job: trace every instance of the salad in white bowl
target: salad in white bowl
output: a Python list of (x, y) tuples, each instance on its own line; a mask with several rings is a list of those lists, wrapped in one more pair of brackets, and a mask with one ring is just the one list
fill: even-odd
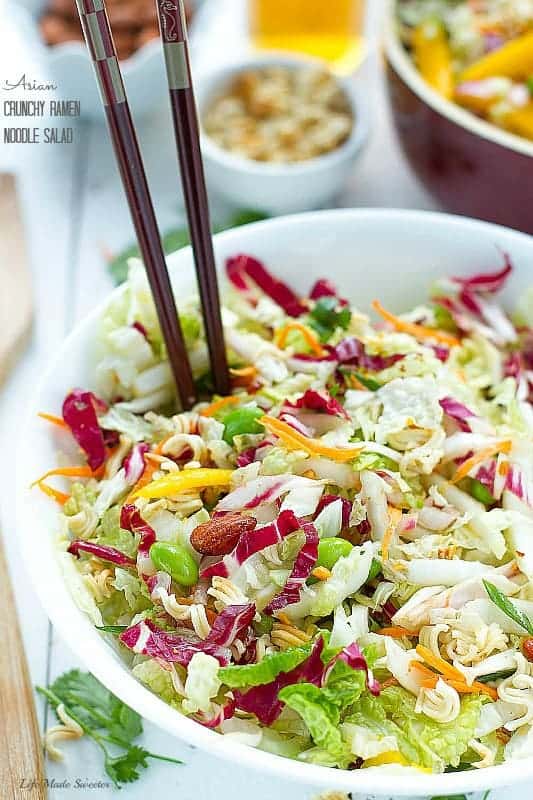
[[(435, 281), (425, 303), (396, 316), (375, 299), (372, 318), (341, 295), (328, 279), (317, 280), (302, 298), (251, 255), (229, 257), (223, 314), (233, 387), (230, 397), (209, 397), (208, 359), (196, 298), (179, 306), (195, 375), (206, 399), (189, 412), (174, 414), (171, 377), (144, 272), (139, 262), (132, 262), (127, 288), (114, 296), (100, 320), (96, 389), (70, 389), (60, 409), (44, 408), (41, 416), (55, 427), (64, 451), (73, 437), (84, 458), (36, 477), (37, 485), (61, 506), (58, 555), (73, 598), (127, 661), (135, 677), (179, 713), (236, 741), (296, 760), (348, 770), (371, 768), (437, 773), (489, 767), (533, 755), (533, 467), (531, 458), (533, 354), (530, 297), (524, 294), (513, 317), (503, 312), (496, 297), (513, 269), (509, 259), (486, 273)], [(57, 477), (69, 482), (59, 491)]]

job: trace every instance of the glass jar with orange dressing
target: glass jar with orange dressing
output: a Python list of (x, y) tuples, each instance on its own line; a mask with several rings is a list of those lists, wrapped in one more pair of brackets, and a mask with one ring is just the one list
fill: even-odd
[(252, 39), (255, 45), (261, 49), (295, 51), (326, 60), (339, 72), (349, 73), (358, 67), (364, 54), (364, 38), (363, 34), (365, 10), (365, 0), (248, 0), (250, 27)]

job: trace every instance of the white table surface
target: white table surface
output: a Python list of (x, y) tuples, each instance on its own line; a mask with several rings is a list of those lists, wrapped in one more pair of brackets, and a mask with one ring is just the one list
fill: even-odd
[[(132, 229), (104, 125), (95, 123), (79, 123), (74, 145), (21, 145), (0, 149), (0, 169), (9, 165), (19, 173), (36, 307), (35, 327), (31, 345), (0, 396), (0, 439), (4, 456), (0, 460), (0, 514), (33, 683), (46, 685), (63, 671), (78, 665), (65, 642), (58, 639), (41, 609), (23, 570), (16, 540), (23, 532), (14, 528), (12, 453), (16, 450), (16, 436), (26, 401), (50, 356), (74, 324), (111, 289), (102, 251), (116, 251), (133, 239)], [(152, 751), (184, 758), (185, 766), (152, 765), (139, 782), (122, 790), (122, 796), (139, 800), (160, 789), (169, 797), (179, 796), (183, 800), (235, 800), (253, 795), (255, 800), (312, 798), (314, 791), (227, 765), (169, 737), (147, 723), (143, 743)], [(373, 118), (372, 137), (351, 175), (338, 205), (436, 208), (435, 204), (410, 173), (400, 153), (393, 134), (385, 99), (380, 57), (374, 45), (367, 63), (356, 78), (365, 87)], [(183, 209), (175, 171), (164, 164), (174, 163), (168, 114), (165, 109), (138, 127), (160, 224), (164, 229), (183, 220)], [(107, 782), (99, 754), (91, 742), (81, 741), (65, 746), (66, 759), (62, 764), (47, 763), (48, 779), (56, 784), (49, 791), (50, 800), (69, 800), (86, 795), (103, 799), (117, 796), (113, 788), (89, 787), (85, 783)], [(37, 63), (8, 16), (2, 20), (0, 10), (0, 52), (5, 58), (0, 70), (0, 78), (26, 73), (28, 77), (46, 77), (46, 64)], [(231, 19), (230, 9), (240, 0), (215, 0), (221, 26)], [(207, 28), (202, 53), (220, 59), (220, 49)], [(36, 701), (42, 730), (52, 722), (53, 716), (39, 697)], [(382, 0), (371, 0), (370, 30), (376, 32)], [(530, 794), (526, 788), (505, 792), (506, 800), (525, 800)], [(504, 792), (494, 792), (493, 800), (503, 800)], [(223, 206), (215, 202), (217, 212), (223, 215)], [(13, 91), (8, 99), (18, 99)]]

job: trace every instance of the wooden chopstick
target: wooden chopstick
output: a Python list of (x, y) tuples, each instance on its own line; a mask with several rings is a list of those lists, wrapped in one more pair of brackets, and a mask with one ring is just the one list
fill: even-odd
[(196, 400), (196, 391), (179, 320), (156, 219), (140, 151), (129, 107), (104, 0), (76, 0), (83, 31), (92, 60), (108, 123), (115, 154), (142, 256), (145, 265), (179, 398), (184, 409), (190, 408)]
[(224, 396), (230, 392), (230, 382), (227, 364), (214, 255), (210, 226), (209, 208), (199, 138), (199, 128), (192, 81), (188, 48), (185, 11), (183, 0), (155, 0), (158, 15), (166, 67), (172, 115), (190, 233), (203, 312), (208, 347), (215, 390)]

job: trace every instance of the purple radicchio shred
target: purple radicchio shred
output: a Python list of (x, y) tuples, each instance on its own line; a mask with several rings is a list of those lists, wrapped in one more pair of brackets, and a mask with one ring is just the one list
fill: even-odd
[(339, 500), (342, 502), (342, 529), (349, 527), (352, 508), (352, 504), (348, 499), (332, 494), (323, 495), (318, 504), (315, 514), (315, 519), (322, 510), (329, 505)]
[(438, 402), (446, 415), (455, 421), (459, 428), (463, 431), (470, 432), (471, 428), (468, 422), (469, 419), (478, 417), (474, 413), (463, 404), (450, 397), (444, 397)]
[(277, 719), (281, 712), (284, 704), (278, 698), (279, 691), (286, 686), (304, 681), (319, 686), (321, 681), (324, 668), (321, 657), (324, 646), (324, 640), (320, 636), (316, 641), (308, 658), (302, 663), (289, 672), (281, 673), (270, 683), (254, 687), (244, 692), (234, 690), (234, 695), (237, 708), (250, 713), (254, 713), (262, 724), (270, 725)]
[(318, 300), (325, 297), (331, 297), (337, 299), (338, 305), (343, 308), (350, 304), (346, 299), (339, 296), (338, 291), (334, 284), (327, 279), (318, 279), (313, 286), (309, 296), (311, 300)]
[(217, 615), (206, 641), (222, 646), (227, 647), (231, 646), (235, 640), (243, 634), (252, 622), (256, 612), (256, 608), (254, 603), (227, 606)]
[(138, 331), (148, 342), (148, 338), (149, 339), (147, 330), (145, 326), (139, 321), (134, 321), (131, 327)]
[(231, 651), (227, 648), (192, 635), (187, 638), (175, 632), (168, 632), (159, 627), (151, 619), (146, 619), (130, 627), (119, 635), (120, 642), (136, 653), (160, 659), (169, 663), (177, 663), (186, 668), (196, 653), (201, 652), (216, 658), (221, 666), (225, 666), (230, 663)]
[(457, 277), (451, 278), (454, 282), (471, 291), (492, 294), (498, 292), (503, 288), (513, 269), (512, 263), (508, 254), (504, 253), (504, 265), (501, 269), (491, 273), (479, 273), (467, 278)]
[(298, 317), (307, 311), (306, 307), (290, 287), (272, 275), (261, 262), (250, 256), (243, 254), (230, 258), (226, 262), (226, 270), (229, 279), (236, 289), (245, 293), (250, 293), (251, 288), (247, 279), (250, 279), (266, 294), (285, 311), (288, 316)]
[(97, 412), (104, 413), (108, 406), (91, 392), (80, 389), (73, 389), (65, 398), (62, 408), (62, 415), (65, 422), (69, 427), (75, 439), (86, 455), (89, 466), (94, 470), (98, 469), (106, 460), (106, 449), (104, 435), (98, 421)]
[(342, 405), (325, 390), (320, 391), (312, 389), (307, 389), (303, 395), (294, 402), (287, 401), (286, 400), (281, 411), (297, 409), (308, 409), (314, 411), (324, 412), (328, 415), (342, 417), (349, 420), (349, 415)]
[(134, 534), (140, 534), (140, 539), (137, 552), (137, 567), (139, 575), (145, 582), (152, 573), (153, 567), (149, 554), (150, 549), (156, 540), (155, 530), (144, 520), (136, 506), (127, 504), (122, 507), (120, 518), (120, 527)]
[(140, 443), (133, 446), (133, 448), (124, 460), (123, 464), (128, 482), (133, 485), (139, 480), (143, 473), (145, 468), (144, 454), (150, 450), (149, 444), (144, 443)]
[(318, 556), (318, 545), (319, 539), (317, 531), (313, 523), (300, 520), (300, 526), (305, 535), (305, 541), (296, 558), (291, 572), (282, 591), (275, 596), (263, 611), (269, 615), (299, 601), (301, 591), (307, 579), (310, 575), (316, 563)]
[(285, 537), (301, 528), (301, 523), (291, 510), (284, 510), (275, 521), (252, 531), (247, 531), (242, 534), (238, 543), (232, 552), (220, 561), (203, 569), (200, 573), (200, 578), (205, 579), (215, 576), (228, 577), (245, 561), (253, 555), (271, 545), (280, 543)]
[(343, 661), (354, 670), (359, 670), (365, 672), (366, 684), (367, 688), (374, 696), (378, 696), (381, 690), (379, 683), (374, 677), (370, 669), (364, 656), (357, 643), (355, 642), (344, 648), (338, 655), (333, 657), (325, 668), (321, 682), (322, 686), (326, 685), (331, 672), (338, 661)]
[(343, 365), (352, 366), (371, 371), (380, 371), (388, 368), (404, 358), (404, 355), (398, 354), (384, 357), (382, 356), (368, 355), (365, 351), (363, 343), (355, 337), (348, 337), (333, 348), (330, 348), (333, 358)]
[(135, 567), (135, 561), (131, 558), (115, 548), (107, 545), (102, 545), (86, 540), (73, 540), (66, 551), (79, 558), (80, 552), (84, 552), (119, 566), (131, 567)]

